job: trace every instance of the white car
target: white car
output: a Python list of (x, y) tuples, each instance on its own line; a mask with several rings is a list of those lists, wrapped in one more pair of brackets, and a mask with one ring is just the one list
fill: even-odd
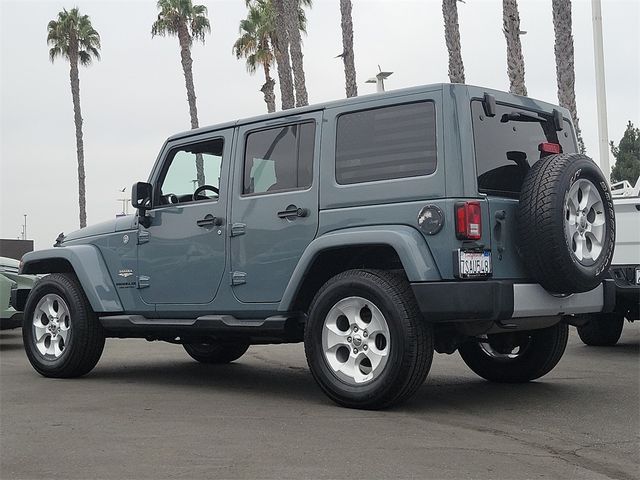
[(608, 346), (615, 345), (620, 338), (625, 318), (629, 321), (640, 320), (640, 177), (632, 187), (627, 181), (615, 183), (611, 187), (613, 197), (616, 220), (616, 239), (614, 256), (610, 270), (611, 278), (616, 282), (616, 306), (613, 312), (605, 314), (596, 314), (584, 318), (588, 321), (581, 326), (577, 327), (580, 338), (585, 344), (595, 346)]

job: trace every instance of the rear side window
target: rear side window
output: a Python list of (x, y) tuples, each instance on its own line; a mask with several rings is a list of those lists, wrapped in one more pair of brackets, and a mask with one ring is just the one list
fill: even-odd
[(315, 132), (315, 123), (308, 122), (252, 132), (247, 136), (244, 163), (244, 177), (243, 194), (250, 194), (269, 193), (279, 191), (306, 188), (310, 187), (312, 182), (312, 175)]
[(348, 184), (426, 175), (433, 173), (436, 168), (436, 123), (434, 102), (424, 102), (391, 106), (344, 114), (337, 119), (336, 159), (336, 179), (339, 184)]
[(473, 100), (471, 104), (473, 128), (479, 191), (484, 193), (508, 196), (519, 196), (525, 176), (530, 167), (544, 155), (539, 148), (542, 143), (552, 143), (559, 144), (563, 153), (577, 152), (571, 124), (565, 119), (563, 131), (555, 131), (552, 116), (506, 105), (496, 104), (496, 116), (486, 117), (481, 100)]

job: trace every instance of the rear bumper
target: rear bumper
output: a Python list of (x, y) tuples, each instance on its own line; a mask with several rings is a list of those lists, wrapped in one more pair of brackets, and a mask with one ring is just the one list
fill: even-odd
[(505, 320), (513, 318), (544, 317), (612, 311), (615, 305), (615, 283), (608, 279), (591, 291), (564, 296), (555, 296), (543, 289), (539, 284), (525, 283), (517, 283), (510, 281), (491, 280), (479, 282), (441, 282), (413, 283), (411, 286), (421, 311), (427, 320), (437, 322), (448, 321)]

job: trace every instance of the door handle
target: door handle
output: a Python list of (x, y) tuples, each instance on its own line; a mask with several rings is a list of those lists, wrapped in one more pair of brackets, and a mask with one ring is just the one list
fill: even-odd
[(286, 209), (281, 211), (277, 212), (277, 216), (284, 219), (294, 219), (298, 217), (305, 217), (309, 214), (308, 209), (303, 208), (299, 208), (295, 205), (289, 205)]
[(204, 218), (201, 219), (196, 222), (198, 226), (202, 227), (211, 226), (221, 226), (223, 222), (221, 218), (216, 217), (210, 214), (206, 214)]

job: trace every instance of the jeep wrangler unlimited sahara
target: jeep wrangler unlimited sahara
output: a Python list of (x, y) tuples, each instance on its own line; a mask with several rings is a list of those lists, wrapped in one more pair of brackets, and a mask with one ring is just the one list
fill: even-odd
[(605, 279), (614, 249), (615, 219), (608, 183), (592, 160), (576, 152), (576, 139), (568, 111), (540, 101), (472, 86), (439, 84), (347, 99), (189, 131), (170, 137), (163, 146), (147, 182), (134, 184), (131, 201), (138, 212), (58, 237), (55, 248), (29, 253), (22, 260), (21, 273), (47, 274), (28, 294), (12, 300), (25, 313), (24, 346), (33, 368), (46, 377), (75, 377), (88, 373), (100, 359), (106, 337), (135, 337), (178, 343), (198, 362), (223, 363), (237, 360), (253, 344), (303, 342), (310, 370), (322, 390), (339, 405), (357, 408), (386, 408), (411, 396), (425, 380), (434, 354), (459, 352), (468, 366), (481, 377), (495, 382), (527, 382), (551, 372), (564, 353), (572, 315), (612, 310), (615, 289)]

